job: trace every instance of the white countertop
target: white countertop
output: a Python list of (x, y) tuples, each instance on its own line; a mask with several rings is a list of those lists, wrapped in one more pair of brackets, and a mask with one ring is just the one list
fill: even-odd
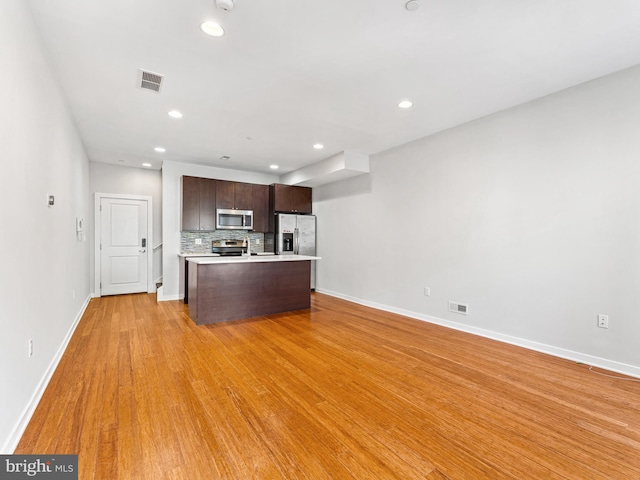
[(183, 258), (192, 257), (218, 257), (221, 255), (217, 253), (180, 253), (182, 254), (178, 254), (178, 256)]
[(199, 265), (208, 264), (235, 263), (252, 263), (271, 262), (294, 261), (320, 260), (322, 257), (302, 255), (254, 255), (250, 256), (236, 256), (216, 257), (204, 258), (203, 256), (185, 259), (188, 261)]

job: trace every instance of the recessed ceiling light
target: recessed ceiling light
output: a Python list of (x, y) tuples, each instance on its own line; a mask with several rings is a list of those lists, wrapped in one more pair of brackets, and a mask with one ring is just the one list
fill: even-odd
[(180, 112), (176, 110), (173, 110), (168, 112), (168, 115), (173, 118), (179, 119), (183, 117), (183, 114)]
[(410, 108), (413, 104), (411, 101), (407, 100), (402, 100), (398, 105), (398, 107), (405, 109)]
[(202, 23), (200, 27), (202, 31), (206, 34), (210, 36), (216, 37), (220, 37), (224, 35), (224, 30), (218, 23), (211, 21), (207, 21)]
[(279, 167), (278, 165), (272, 164), (274, 165), (270, 165), (270, 168), (275, 170), (276, 169), (280, 168)]
[(159, 153), (163, 153), (167, 151), (166, 150), (164, 147), (155, 147), (154, 150)]
[(153, 165), (149, 163), (143, 163), (142, 166), (146, 167), (150, 167)]
[(405, 8), (409, 11), (413, 11), (417, 10), (420, 6), (421, 5), (419, 1), (417, 0), (410, 0), (405, 4)]
[(319, 150), (324, 148), (324, 145), (319, 143), (317, 143), (313, 145), (313, 148)]

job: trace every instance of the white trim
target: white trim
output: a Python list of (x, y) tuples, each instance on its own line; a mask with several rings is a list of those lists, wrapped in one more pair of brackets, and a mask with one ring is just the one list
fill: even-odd
[(92, 297), (101, 297), (101, 260), (100, 243), (101, 237), (100, 206), (102, 198), (109, 198), (131, 200), (146, 201), (147, 205), (147, 246), (146, 250), (147, 260), (147, 293), (152, 293), (156, 292), (155, 283), (153, 279), (153, 249), (149, 246), (153, 245), (153, 217), (152, 196), (118, 194), (95, 193), (94, 202), (94, 288), (95, 292)]
[(537, 342), (516, 337), (439, 318), (368, 301), (331, 291), (317, 288), (317, 292), (322, 293), (376, 309), (401, 315), (487, 338), (565, 359), (582, 363), (630, 376), (640, 378), (640, 367), (619, 362)]
[(156, 298), (157, 302), (167, 301), (180, 300), (184, 298), (179, 295), (175, 295), (167, 296), (164, 295), (164, 287), (162, 286), (157, 289), (157, 294)]
[(3, 446), (0, 450), (0, 452), (14, 452), (36, 409), (62, 357), (74, 333), (90, 302), (91, 296), (88, 296), (85, 301), (66, 335), (28, 403), (20, 416), (16, 425)]

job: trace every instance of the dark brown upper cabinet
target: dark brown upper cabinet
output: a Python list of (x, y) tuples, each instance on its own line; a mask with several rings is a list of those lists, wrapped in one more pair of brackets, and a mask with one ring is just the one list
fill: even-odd
[(220, 180), (216, 180), (216, 208), (231, 209), (249, 210), (253, 209), (253, 193), (252, 184), (246, 183)]
[(270, 202), (274, 213), (280, 212), (287, 213), (312, 214), (312, 189), (308, 187), (294, 186), (279, 184), (274, 184), (270, 186)]
[(216, 198), (216, 181), (212, 179), (201, 178), (197, 177), (182, 176), (182, 216), (181, 229), (184, 231), (211, 231), (215, 230), (216, 222), (215, 202)]
[(254, 231), (264, 233), (269, 232), (269, 185), (252, 184), (253, 209)]

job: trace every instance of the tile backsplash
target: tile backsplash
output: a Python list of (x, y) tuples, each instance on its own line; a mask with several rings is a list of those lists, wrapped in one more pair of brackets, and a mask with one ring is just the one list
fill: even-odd
[[(252, 252), (264, 252), (264, 233), (247, 232), (235, 230), (217, 230), (219, 231), (207, 232), (187, 231), (181, 232), (181, 244), (180, 253), (211, 253), (211, 243), (213, 240), (232, 239), (242, 240), (248, 236), (250, 240)], [(196, 239), (202, 239), (202, 244), (196, 244)]]

